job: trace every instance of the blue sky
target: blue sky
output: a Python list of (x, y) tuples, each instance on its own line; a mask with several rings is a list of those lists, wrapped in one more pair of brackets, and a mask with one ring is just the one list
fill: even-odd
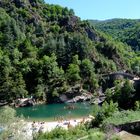
[(101, 20), (115, 18), (125, 18), (140, 19), (140, 0), (44, 0), (48, 3), (53, 4), (59, 4), (59, 5), (74, 9), (76, 15), (80, 17), (82, 19), (96, 19)]

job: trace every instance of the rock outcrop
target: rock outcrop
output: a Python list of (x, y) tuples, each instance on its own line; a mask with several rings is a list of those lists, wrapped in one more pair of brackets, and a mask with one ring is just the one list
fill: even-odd
[(80, 84), (78, 84), (68, 89), (65, 94), (61, 94), (60, 97), (59, 97), (62, 102), (70, 103), (81, 102), (85, 101), (89, 101), (93, 96), (91, 93), (86, 90), (82, 89)]
[(118, 137), (122, 140), (140, 140), (140, 136), (135, 135), (127, 132), (128, 131), (122, 131), (118, 133), (117, 136), (120, 136)]
[(33, 100), (31, 99), (33, 98), (26, 98), (22, 99), (18, 99), (15, 104), (16, 107), (24, 107), (33, 106), (35, 104)]
[(73, 103), (78, 102), (89, 101), (93, 96), (90, 94), (85, 93), (79, 96), (77, 96), (69, 100), (67, 100), (67, 103)]

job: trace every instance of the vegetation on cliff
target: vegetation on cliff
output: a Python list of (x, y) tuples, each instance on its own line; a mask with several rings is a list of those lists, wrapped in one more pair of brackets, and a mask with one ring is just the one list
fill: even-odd
[(51, 5), (47, 4), (42, 0), (14, 0), (10, 2), (7, 0), (1, 0), (0, 3), (0, 100), (11, 102), (17, 98), (32, 96), (37, 99), (43, 99), (48, 102), (52, 102), (56, 101), (60, 94), (65, 92), (70, 86), (78, 83), (90, 92), (96, 91), (99, 86), (99, 74), (103, 74), (120, 70), (127, 70), (132, 73), (134, 72), (138, 73), (137, 68), (140, 65), (138, 56), (132, 51), (130, 47), (120, 42), (115, 41), (108, 36), (96, 30), (86, 21), (81, 21), (79, 17), (75, 16), (74, 11), (71, 9), (63, 8), (57, 5)]
[[(68, 131), (61, 128), (57, 128), (52, 131), (45, 134), (40, 134), (33, 138), (36, 139), (72, 139), (84, 137), (86, 135), (85, 139), (113, 139), (110, 135), (114, 134), (115, 130), (111, 128), (107, 129), (111, 123), (114, 125), (125, 122), (137, 120), (140, 112), (139, 80), (135, 81), (126, 79), (119, 79), (112, 81), (107, 77), (101, 77), (104, 75), (118, 71), (126, 71), (132, 74), (140, 75), (140, 58), (139, 51), (140, 47), (139, 37), (140, 25), (139, 20), (117, 19), (102, 21), (83, 21), (75, 15), (73, 9), (64, 8), (58, 5), (51, 5), (47, 4), (42, 0), (13, 0), (9, 2), (9, 0), (1, 0), (0, 3), (0, 102), (12, 102), (18, 98), (28, 97), (32, 97), (37, 100), (43, 100), (48, 103), (59, 102), (59, 98), (61, 94), (72, 93), (67, 91), (76, 85), (80, 86), (80, 88), (91, 93), (96, 96), (99, 96), (99, 89), (103, 89), (106, 97), (105, 101), (100, 108), (100, 106), (95, 106), (92, 115), (96, 117), (92, 122), (86, 125), (73, 128)], [(14, 110), (7, 107), (5, 107), (0, 110), (0, 124), (4, 129), (7, 125), (9, 129), (0, 134), (1, 137), (5, 139), (11, 135), (15, 134), (20, 128), (14, 125), (15, 128), (11, 128), (13, 122), (19, 121)]]
[(97, 29), (106, 33), (112, 36), (113, 38), (123, 42), (124, 43), (126, 43), (131, 46), (133, 50), (138, 51), (140, 51), (140, 46), (139, 48), (140, 44), (139, 40), (140, 36), (139, 34), (140, 28), (140, 20), (138, 19), (111, 19), (109, 20), (102, 21), (90, 20), (89, 22), (94, 25)]

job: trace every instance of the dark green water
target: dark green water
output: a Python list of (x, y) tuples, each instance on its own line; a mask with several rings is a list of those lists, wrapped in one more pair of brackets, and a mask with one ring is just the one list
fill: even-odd
[(82, 103), (77, 103), (71, 104), (76, 108), (74, 109), (66, 109), (68, 106), (68, 104), (54, 104), (44, 105), (46, 104), (41, 105), (37, 105), (30, 107), (28, 107), (16, 108), (17, 114), (18, 116), (23, 115), (26, 119), (33, 120), (53, 120), (57, 117), (63, 116), (65, 118), (75, 118), (87, 116), (90, 114), (91, 110), (91, 106), (86, 102)]

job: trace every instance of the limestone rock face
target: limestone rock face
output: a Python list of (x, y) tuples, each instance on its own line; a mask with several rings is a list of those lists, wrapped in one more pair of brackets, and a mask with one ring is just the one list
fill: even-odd
[(20, 107), (24, 107), (33, 106), (34, 105), (34, 101), (32, 99), (28, 98), (23, 98), (25, 99), (18, 99), (16, 102), (16, 106)]
[(86, 101), (90, 100), (93, 96), (93, 95), (86, 90), (82, 89), (81, 88), (80, 84), (78, 84), (68, 89), (65, 94), (61, 94), (60, 96), (60, 100), (63, 102), (72, 103)]
[(90, 39), (95, 41), (99, 41), (100, 39), (94, 31), (90, 28), (86, 28), (85, 30), (87, 34)]

